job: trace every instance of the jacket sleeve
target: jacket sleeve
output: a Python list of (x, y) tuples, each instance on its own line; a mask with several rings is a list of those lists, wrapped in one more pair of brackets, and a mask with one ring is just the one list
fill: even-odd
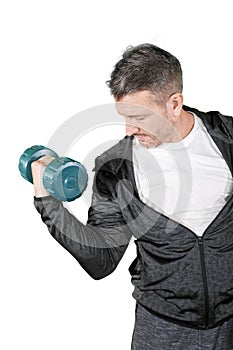
[[(94, 180), (92, 200), (91, 206), (88, 211), (88, 219), (86, 224), (81, 223), (78, 219), (65, 208), (61, 202), (51, 196), (38, 198), (34, 197), (34, 205), (41, 216), (42, 220), (46, 225), (53, 238), (63, 246), (79, 263), (90, 276), (95, 279), (100, 279), (105, 277), (114, 271), (126, 250), (132, 235), (129, 230), (123, 219), (122, 214), (116, 200), (112, 195), (111, 189), (106, 184), (110, 182), (104, 178), (103, 173), (99, 178), (95, 176)], [(95, 187), (97, 182), (100, 191)], [(101, 187), (103, 191), (101, 194)]]

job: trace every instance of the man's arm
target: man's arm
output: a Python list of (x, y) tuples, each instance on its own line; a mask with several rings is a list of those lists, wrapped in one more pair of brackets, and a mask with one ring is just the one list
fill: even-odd
[[(124, 221), (119, 207), (116, 200), (111, 197), (111, 193), (102, 196), (97, 190), (95, 184), (93, 188), (92, 204), (88, 212), (88, 219), (86, 225), (82, 223), (64, 207), (62, 203), (48, 194), (43, 187), (41, 179), (45, 167), (51, 159), (47, 156), (33, 163), (32, 169), (34, 186), (35, 191), (34, 204), (37, 210), (41, 215), (42, 220), (47, 226), (50, 233), (66, 250), (70, 252), (90, 276), (95, 279), (101, 279), (113, 272), (122, 258), (132, 236), (127, 226)], [(102, 177), (97, 182), (101, 186), (100, 181), (104, 182)], [(96, 183), (96, 178), (99, 174), (95, 174), (94, 184)], [(106, 182), (104, 186), (106, 189)]]

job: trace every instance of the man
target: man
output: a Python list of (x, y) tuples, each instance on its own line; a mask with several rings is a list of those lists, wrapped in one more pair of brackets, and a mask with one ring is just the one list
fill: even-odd
[(48, 195), (41, 182), (41, 174), (51, 158), (46, 156), (32, 164), (33, 178), (35, 190), (35, 205), (53, 237), (74, 256), (83, 268), (95, 279), (103, 278), (115, 270), (126, 249), (132, 236), (136, 237), (137, 256), (129, 268), (135, 288), (133, 294), (136, 302), (135, 325), (132, 342), (132, 350), (180, 349), (233, 350), (233, 241), (232, 237), (233, 213), (233, 119), (216, 112), (205, 113), (183, 105), (182, 86), (182, 71), (179, 61), (171, 54), (153, 45), (145, 44), (126, 49), (122, 58), (115, 66), (108, 84), (114, 97), (117, 111), (126, 119), (126, 137), (96, 159), (92, 201), (86, 225), (82, 224), (57, 200)]

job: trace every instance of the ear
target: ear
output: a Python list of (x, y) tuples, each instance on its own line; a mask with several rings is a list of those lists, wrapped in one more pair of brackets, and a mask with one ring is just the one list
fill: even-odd
[(183, 104), (183, 95), (180, 93), (173, 93), (169, 98), (167, 102), (167, 108), (169, 112), (169, 115), (176, 119), (180, 116)]

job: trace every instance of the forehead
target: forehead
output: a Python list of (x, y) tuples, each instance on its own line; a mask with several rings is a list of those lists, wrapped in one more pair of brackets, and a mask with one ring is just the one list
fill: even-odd
[(133, 117), (150, 115), (156, 113), (151, 109), (149, 109), (143, 106), (134, 104), (126, 103), (116, 103), (116, 107), (117, 111), (120, 115), (125, 116)]
[(115, 101), (116, 107), (117, 110), (119, 114), (126, 116), (130, 116), (149, 115), (156, 113), (154, 112), (159, 112), (158, 106), (156, 102), (155, 103), (154, 95), (150, 92), (146, 90), (142, 91), (140, 91), (126, 95), (119, 100)]

